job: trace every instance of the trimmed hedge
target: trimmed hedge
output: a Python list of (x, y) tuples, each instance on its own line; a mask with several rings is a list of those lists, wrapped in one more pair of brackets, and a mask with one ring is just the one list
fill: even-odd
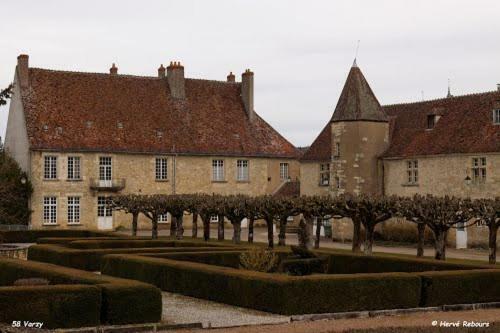
[(423, 296), (421, 302), (421, 306), (434, 306), (450, 304), (464, 304), (488, 302), (496, 302), (500, 301), (500, 270), (496, 269), (484, 269), (482, 270), (454, 271), (429, 272), (425, 272), (417, 274), (422, 278)]
[(292, 259), (285, 259), (280, 262), (278, 269), (279, 272), (285, 273), (290, 275), (299, 276), (309, 275), (313, 273), (326, 273), (328, 270), (328, 262), (327, 258), (296, 258)]
[(0, 322), (12, 323), (12, 321), (21, 321), (43, 322), (43, 328), (66, 328), (90, 326), (96, 326), (100, 324), (101, 308), (101, 292), (98, 287), (89, 285), (52, 285), (50, 286), (10, 287), (0, 287)]
[(347, 253), (331, 251), (315, 251), (315, 253), (329, 256), (328, 270), (327, 274), (344, 274), (367, 273), (398, 272), (418, 272), (431, 271), (454, 270), (465, 270), (491, 268), (490, 266), (485, 265), (459, 264), (429, 259), (405, 258), (390, 256), (378, 255), (368, 256), (361, 254)]
[(67, 246), (72, 248), (83, 249), (99, 249), (122, 248), (146, 248), (169, 247), (203, 247), (207, 248), (211, 247), (218, 248), (228, 246), (222, 244), (182, 241), (166, 240), (156, 239), (158, 240), (144, 239), (106, 239), (104, 240), (96, 239), (94, 240), (76, 240), (68, 243)]
[(210, 252), (187, 252), (171, 253), (149, 254), (144, 254), (140, 256), (156, 258), (163, 258), (175, 260), (201, 263), (205, 264), (225, 267), (238, 268), (240, 267), (240, 256), (242, 251), (236, 248), (227, 248), (227, 249)]
[(84, 238), (80, 237), (46, 237), (38, 238), (37, 240), (37, 244), (67, 244), (75, 241), (86, 240), (115, 240), (118, 238), (114, 237), (109, 237), (103, 236), (105, 237), (88, 237)]
[[(356, 275), (313, 275), (305, 277), (295, 277), (277, 274), (271, 274), (175, 260), (134, 255), (108, 255), (103, 258), (102, 273), (110, 275), (133, 279), (153, 284), (163, 290), (180, 293), (186, 295), (285, 315), (311, 313), (370, 310), (393, 308), (409, 308), (418, 306), (421, 292), (419, 277), (405, 273), (362, 274)], [(393, 292), (396, 290), (403, 290), (406, 292)]]
[(93, 237), (126, 237), (121, 235), (119, 236), (113, 233), (107, 232), (84, 230), (56, 230), (26, 230), (4, 231), (0, 231), (0, 238), (6, 243), (36, 243), (38, 238), (55, 237), (76, 237), (80, 238)]
[[(162, 306), (161, 292), (156, 287), (140, 282), (111, 277), (45, 263), (0, 258), (0, 285), (11, 285), (15, 280), (23, 278), (46, 278), (53, 284), (78, 284), (93, 285), (100, 290), (102, 308), (101, 306), (100, 320), (101, 324), (129, 324), (136, 323), (157, 322), (161, 320)], [(21, 312), (17, 318), (22, 318)]]
[[(115, 248), (93, 249), (79, 249), (66, 247), (65, 244), (37, 244), (28, 248), (28, 260), (40, 261), (89, 271), (99, 271), (101, 264), (101, 257), (108, 254), (135, 253), (157, 253), (180, 252), (186, 251), (186, 247), (156, 247), (134, 248)], [(188, 251), (211, 251), (220, 249), (220, 247), (192, 247)]]

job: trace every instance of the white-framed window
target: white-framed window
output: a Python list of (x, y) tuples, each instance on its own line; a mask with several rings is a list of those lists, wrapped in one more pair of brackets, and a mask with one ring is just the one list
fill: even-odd
[(57, 224), (57, 198), (54, 196), (47, 196), (43, 198), (43, 224)]
[(475, 158), (472, 158), (472, 178), (474, 182), (478, 183), (485, 182), (486, 180), (486, 157), (479, 157)]
[(99, 158), (99, 180), (104, 181), (111, 181), (112, 177), (112, 157), (102, 156), (100, 157)]
[(334, 144), (334, 148), (333, 155), (335, 159), (338, 159), (340, 156), (340, 144), (339, 142), (335, 142)]
[(217, 215), (211, 215), (210, 218), (210, 223), (218, 223), (219, 219), (219, 216)]
[(166, 214), (162, 214), (158, 215), (158, 223), (167, 223), (168, 221), (168, 213), (164, 213)]
[(67, 199), (67, 212), (68, 224), (80, 224), (80, 197), (76, 196), (69, 196)]
[(155, 179), (158, 180), (166, 180), (168, 179), (167, 164), (168, 161), (166, 157), (157, 157), (155, 160)]
[(287, 180), (289, 177), (289, 163), (283, 162), (281, 163), (280, 164), (280, 179), (283, 180)]
[(330, 183), (330, 164), (326, 163), (327, 164), (320, 164), (320, 186), (328, 186)]
[(96, 199), (98, 199), (98, 203), (97, 212), (98, 217), (108, 217), (112, 216), (112, 208), (108, 205), (107, 200), (108, 202), (108, 198), (104, 196), (100, 196)]
[(224, 160), (212, 160), (212, 180), (215, 181), (223, 181), (225, 180), (224, 169)]
[(500, 125), (500, 109), (497, 109), (493, 110), (493, 124), (498, 125)]
[(418, 184), (418, 160), (408, 160), (410, 161), (406, 161), (407, 173), (407, 183), (410, 184)]
[(247, 160), (237, 160), (237, 181), (249, 181), (249, 161)]
[(337, 190), (339, 190), (343, 188), (343, 184), (341, 179), (339, 178), (341, 177), (336, 176), (335, 179), (335, 186)]
[(44, 159), (44, 179), (57, 179), (57, 156), (45, 156)]
[(69, 180), (80, 180), (81, 178), (81, 160), (79, 156), (68, 156), (67, 165), (67, 176)]

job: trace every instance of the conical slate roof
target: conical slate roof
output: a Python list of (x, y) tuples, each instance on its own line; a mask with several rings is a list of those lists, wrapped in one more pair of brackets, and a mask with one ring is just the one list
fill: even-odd
[(344, 121), (353, 121), (357, 120), (374, 121), (380, 121), (384, 122), (388, 121), (388, 118), (359, 68), (354, 61), (353, 67), (352, 66), (332, 117), (331, 121), (335, 122)]

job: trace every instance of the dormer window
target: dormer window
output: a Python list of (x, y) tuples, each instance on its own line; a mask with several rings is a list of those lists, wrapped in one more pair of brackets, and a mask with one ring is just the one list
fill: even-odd
[(427, 115), (427, 129), (433, 129), (435, 125), (436, 121), (436, 115), (432, 114), (431, 115)]
[(497, 109), (493, 110), (493, 124), (498, 125), (500, 125), (500, 109)]

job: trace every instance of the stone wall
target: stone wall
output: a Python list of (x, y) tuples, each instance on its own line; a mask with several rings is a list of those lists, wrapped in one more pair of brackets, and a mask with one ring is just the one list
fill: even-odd
[[(112, 179), (125, 180), (125, 188), (117, 193), (124, 194), (166, 194), (207, 193), (260, 195), (272, 193), (281, 183), (279, 176), (279, 162), (288, 162), (290, 178), (295, 179), (299, 177), (300, 168), (297, 160), (287, 159), (260, 158), (215, 157), (209, 156), (167, 156), (168, 172), (168, 180), (162, 181), (155, 181), (155, 159), (158, 155), (134, 154), (66, 153), (31, 152), (32, 167), (31, 178), (34, 190), (31, 200), (32, 213), (31, 222), (33, 228), (72, 228), (97, 229), (97, 197), (101, 195), (112, 195), (116, 193), (90, 190), (91, 179), (99, 179), (99, 156), (112, 156)], [(43, 200), (43, 196), (57, 196), (57, 225), (43, 226)], [(80, 225), (67, 225), (67, 200), (67, 196), (80, 196)], [(54, 155), (58, 157), (58, 180), (43, 180), (43, 163), (45, 155)], [(78, 181), (67, 181), (67, 156), (81, 156), (81, 171), (82, 179)], [(249, 182), (237, 182), (236, 177), (236, 162), (239, 158), (249, 160)], [(225, 182), (212, 182), (212, 159), (223, 159), (225, 167)], [(131, 223), (131, 216), (120, 212), (113, 212), (113, 227), (123, 226), (130, 229)], [(147, 218), (140, 216), (139, 228), (150, 228), (151, 224)], [(188, 216), (186, 223), (191, 221)]]
[(300, 187), (300, 195), (328, 195), (330, 191), (328, 186), (324, 186), (320, 185), (320, 162), (301, 162), (300, 167), (301, 182)]

